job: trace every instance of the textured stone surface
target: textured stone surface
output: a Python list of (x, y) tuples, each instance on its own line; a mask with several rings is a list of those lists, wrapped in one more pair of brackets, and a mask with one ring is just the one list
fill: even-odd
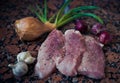
[[(99, 6), (103, 9), (94, 11), (94, 13), (100, 16), (104, 21), (108, 31), (113, 34), (114, 38), (113, 38), (112, 42), (104, 46), (103, 51), (104, 49), (106, 61), (105, 72), (106, 77), (104, 79), (98, 80), (93, 79), (80, 75), (79, 75), (72, 77), (67, 77), (63, 75), (59, 72), (57, 71), (51, 75), (49, 77), (42, 80), (38, 79), (38, 77), (34, 76), (34, 67), (35, 63), (29, 66), (29, 71), (26, 75), (21, 78), (15, 77), (12, 73), (11, 69), (6, 66), (10, 63), (15, 63), (16, 61), (16, 54), (22, 51), (27, 51), (25, 50), (31, 51), (34, 57), (37, 57), (37, 52), (41, 44), (45, 39), (47, 35), (47, 34), (41, 36), (38, 40), (30, 42), (24, 42), (19, 40), (19, 38), (15, 32), (14, 28), (14, 24), (15, 20), (28, 16), (32, 16), (36, 17), (35, 14), (31, 13), (28, 7), (31, 5), (40, 4), (42, 4), (43, 0), (1, 0), (0, 3), (0, 83), (45, 83), (120, 83), (120, 9), (119, 4), (120, 6), (120, 1), (118, 0), (73, 0), (71, 4), (70, 3), (70, 8), (73, 8), (82, 5), (94, 5)], [(49, 16), (51, 16), (57, 11), (61, 4), (62, 4), (63, 0), (48, 0), (49, 14)], [(89, 18), (83, 18), (83, 20), (85, 20), (89, 26), (90, 27), (97, 22), (93, 19)], [(68, 29), (71, 28), (75, 27), (74, 26), (73, 22), (70, 23), (66, 25), (62, 28), (61, 29), (63, 32)]]

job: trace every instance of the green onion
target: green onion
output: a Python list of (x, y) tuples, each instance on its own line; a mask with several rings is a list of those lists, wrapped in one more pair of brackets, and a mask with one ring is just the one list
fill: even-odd
[[(31, 11), (34, 12), (39, 19), (40, 20), (39, 22), (36, 18), (32, 17), (29, 17), (21, 19), (18, 21), (23, 21), (23, 22), (20, 22), (16, 21), (15, 23), (17, 30), (16, 28), (17, 33), (19, 28), (20, 35), (19, 33), (18, 35), (20, 36), (20, 39), (29, 40), (27, 41), (33, 40), (37, 38), (41, 35), (46, 32), (49, 32), (55, 29), (56, 28), (60, 27), (71, 21), (85, 16), (87, 17), (91, 17), (95, 19), (101, 23), (102, 25), (103, 23), (103, 22), (101, 18), (94, 14), (90, 13), (85, 13), (87, 12), (83, 10), (90, 10), (99, 9), (99, 7), (93, 6), (82, 6), (75, 8), (72, 9), (67, 11), (68, 12), (64, 13), (65, 8), (68, 7), (69, 3), (73, 0), (67, 0), (61, 7), (58, 12), (53, 15), (53, 16), (48, 19), (47, 16), (47, 0), (44, 0), (44, 8), (43, 8), (40, 6), (36, 5), (36, 8), (30, 7)], [(23, 26), (21, 26), (22, 24), (24, 22), (26, 24)], [(24, 37), (23, 35), (23, 31), (27, 31), (24, 33)], [(33, 23), (33, 26), (31, 26), (31, 23)], [(21, 28), (18, 27), (22, 27), (22, 31), (21, 29), (20, 31)], [(19, 24), (20, 26), (16, 26)]]

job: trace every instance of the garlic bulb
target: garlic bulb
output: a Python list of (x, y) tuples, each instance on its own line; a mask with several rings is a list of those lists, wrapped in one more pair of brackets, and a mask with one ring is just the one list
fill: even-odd
[(23, 61), (27, 63), (28, 64), (30, 64), (34, 62), (35, 60), (35, 58), (31, 56), (30, 52), (28, 51), (26, 52), (22, 52), (17, 55), (17, 61), (20, 62), (18, 61)]
[(13, 74), (16, 76), (20, 77), (24, 75), (28, 72), (28, 67), (26, 63), (22, 62), (18, 62), (17, 64), (11, 64), (7, 65), (11, 68), (12, 68)]

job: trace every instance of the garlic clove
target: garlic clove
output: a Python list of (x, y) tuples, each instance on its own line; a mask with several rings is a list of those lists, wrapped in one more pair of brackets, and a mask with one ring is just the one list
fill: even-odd
[(17, 61), (19, 62), (20, 61), (24, 61), (27, 57), (31, 57), (31, 55), (29, 51), (25, 52), (20, 52), (17, 56)]
[(23, 61), (26, 57), (26, 52), (20, 52), (17, 56), (17, 60), (19, 61)]
[(36, 58), (32, 57), (29, 57), (24, 60), (27, 64), (32, 64), (34, 62)]
[(28, 67), (26, 63), (22, 62), (18, 62), (17, 64), (10, 64), (7, 66), (11, 67), (14, 75), (20, 77), (24, 75), (28, 72)]

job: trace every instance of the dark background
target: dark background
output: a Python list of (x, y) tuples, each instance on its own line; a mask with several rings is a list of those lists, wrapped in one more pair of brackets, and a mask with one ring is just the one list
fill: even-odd
[[(35, 76), (34, 75), (34, 65), (35, 63), (30, 66), (29, 72), (24, 76), (21, 78), (14, 77), (10, 68), (9, 68), (6, 66), (10, 63), (15, 63), (17, 53), (28, 50), (32, 52), (34, 57), (37, 57), (37, 53), (39, 48), (41, 44), (45, 39), (47, 35), (47, 34), (40, 37), (40, 39), (35, 41), (29, 42), (24, 42), (20, 41), (18, 37), (15, 32), (14, 28), (14, 24), (15, 20), (25, 17), (29, 16), (33, 16), (36, 17), (29, 9), (28, 7), (31, 5), (33, 6), (36, 4), (40, 4), (44, 1), (42, 0), (0, 0), (0, 83), (38, 83), (36, 82), (42, 83), (46, 82), (47, 83), (91, 83), (120, 83), (120, 0), (73, 0), (70, 5), (70, 8), (73, 8), (82, 5), (93, 5), (101, 7), (103, 9), (94, 11), (94, 13), (98, 15), (103, 19), (105, 24), (104, 24), (107, 28), (107, 29), (114, 37), (111, 43), (104, 46), (103, 51), (104, 49), (106, 61), (105, 72), (106, 77), (104, 79), (98, 80), (92, 79), (84, 76), (78, 75), (74, 77), (67, 77), (61, 74), (57, 71), (58, 72), (54, 73), (47, 78), (42, 80), (40, 80)], [(52, 15), (58, 10), (60, 6), (63, 2), (63, 0), (48, 0), (48, 2), (49, 12), (48, 17)], [(89, 26), (93, 26), (92, 25), (97, 22), (93, 19), (89, 18), (83, 18)], [(64, 32), (64, 30), (71, 28), (75, 27), (74, 26), (73, 22), (72, 22), (68, 24), (64, 26), (63, 26), (61, 30)]]

